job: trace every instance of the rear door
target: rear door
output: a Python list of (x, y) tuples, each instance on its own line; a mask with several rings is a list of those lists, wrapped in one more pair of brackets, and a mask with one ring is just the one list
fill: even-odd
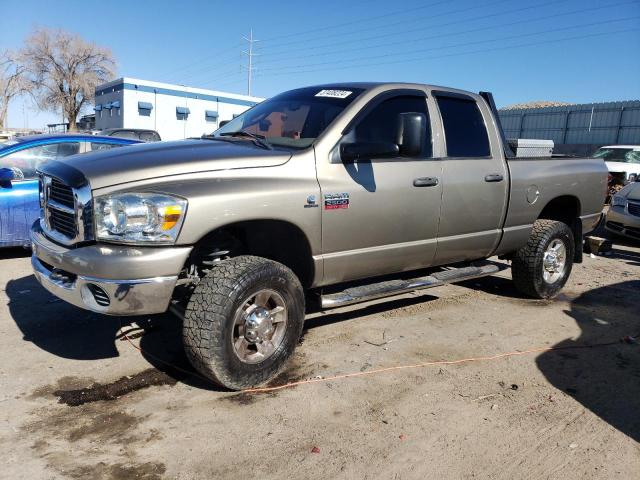
[(499, 241), (507, 204), (508, 182), (508, 170), (496, 135), (491, 113), (485, 102), (478, 97), (451, 92), (434, 91), (432, 97), (439, 113), (443, 137), (442, 180), (443, 188), (442, 207), (435, 264), (443, 264), (486, 257), (494, 250)]

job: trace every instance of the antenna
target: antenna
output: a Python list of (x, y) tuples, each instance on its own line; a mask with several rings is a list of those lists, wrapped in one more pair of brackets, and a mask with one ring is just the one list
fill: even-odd
[(248, 63), (247, 72), (248, 76), (247, 81), (247, 93), (250, 97), (251, 93), (252, 83), (252, 74), (254, 70), (253, 63), (253, 57), (259, 55), (253, 52), (253, 44), (259, 41), (253, 38), (253, 32), (251, 28), (249, 38), (243, 36), (243, 40), (247, 41), (249, 45), (248, 51), (242, 51), (242, 53), (248, 57)]

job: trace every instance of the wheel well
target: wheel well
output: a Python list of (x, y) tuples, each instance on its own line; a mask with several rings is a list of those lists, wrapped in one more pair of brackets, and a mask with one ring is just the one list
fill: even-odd
[(552, 220), (560, 221), (568, 225), (574, 234), (575, 248), (574, 263), (582, 263), (583, 242), (582, 229), (582, 225), (580, 217), (581, 207), (579, 199), (573, 196), (566, 195), (554, 198), (543, 209), (538, 218)]
[(282, 263), (293, 271), (304, 287), (310, 287), (314, 277), (314, 268), (310, 245), (306, 236), (299, 227), (289, 222), (278, 220), (253, 220), (235, 223), (221, 227), (211, 232), (198, 241), (194, 249), (194, 256), (202, 258), (219, 247), (229, 251), (231, 256), (245, 255), (253, 255), (270, 259)]
[(579, 200), (573, 196), (561, 196), (553, 199), (547, 204), (539, 215), (539, 219), (545, 219), (561, 221), (573, 228), (575, 221), (580, 215), (580, 211), (581, 209)]

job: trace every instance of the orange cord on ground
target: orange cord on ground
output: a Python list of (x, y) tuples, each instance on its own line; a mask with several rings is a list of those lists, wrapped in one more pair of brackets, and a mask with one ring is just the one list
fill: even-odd
[[(475, 362), (496, 360), (504, 358), (561, 350), (592, 348), (617, 345), (621, 342), (630, 343), (635, 343), (640, 335), (634, 336), (626, 336), (619, 340), (610, 342), (593, 344), (535, 348), (521, 351), (516, 351), (487, 356), (473, 357), (454, 360), (449, 360), (433, 361), (409, 365), (402, 365), (382, 368), (366, 371), (343, 374), (286, 383), (281, 385), (253, 388), (242, 390), (241, 393), (251, 394), (252, 393), (263, 393), (275, 391), (302, 385), (333, 381), (342, 379), (360, 377), (394, 371), (410, 369), (422, 368), (431, 366), (452, 365)], [(184, 373), (196, 376), (208, 382), (212, 382), (209, 379), (194, 372), (185, 370), (150, 354), (138, 346), (134, 344), (130, 338), (123, 332), (122, 337), (126, 339), (133, 347), (149, 357), (154, 359)]]

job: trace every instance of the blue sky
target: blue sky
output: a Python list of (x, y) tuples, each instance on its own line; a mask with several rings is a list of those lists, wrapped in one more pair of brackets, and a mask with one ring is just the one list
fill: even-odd
[[(240, 52), (247, 47), (241, 38), (252, 29), (257, 40), (253, 94), (266, 97), (290, 88), (324, 82), (355, 81), (405, 81), (441, 84), (475, 91), (492, 90), (499, 106), (534, 100), (585, 102), (640, 99), (640, 1), (614, 0), (396, 0), (326, 0), (314, 2), (216, 1), (41, 1), (21, 0), (18, 8), (6, 8), (0, 18), (0, 48), (18, 48), (36, 25), (69, 30), (112, 50), (118, 64), (118, 76), (128, 76), (246, 94), (246, 59)], [(9, 127), (40, 127), (51, 121), (58, 121), (59, 115), (36, 111), (29, 101), (20, 99), (10, 106)]]

